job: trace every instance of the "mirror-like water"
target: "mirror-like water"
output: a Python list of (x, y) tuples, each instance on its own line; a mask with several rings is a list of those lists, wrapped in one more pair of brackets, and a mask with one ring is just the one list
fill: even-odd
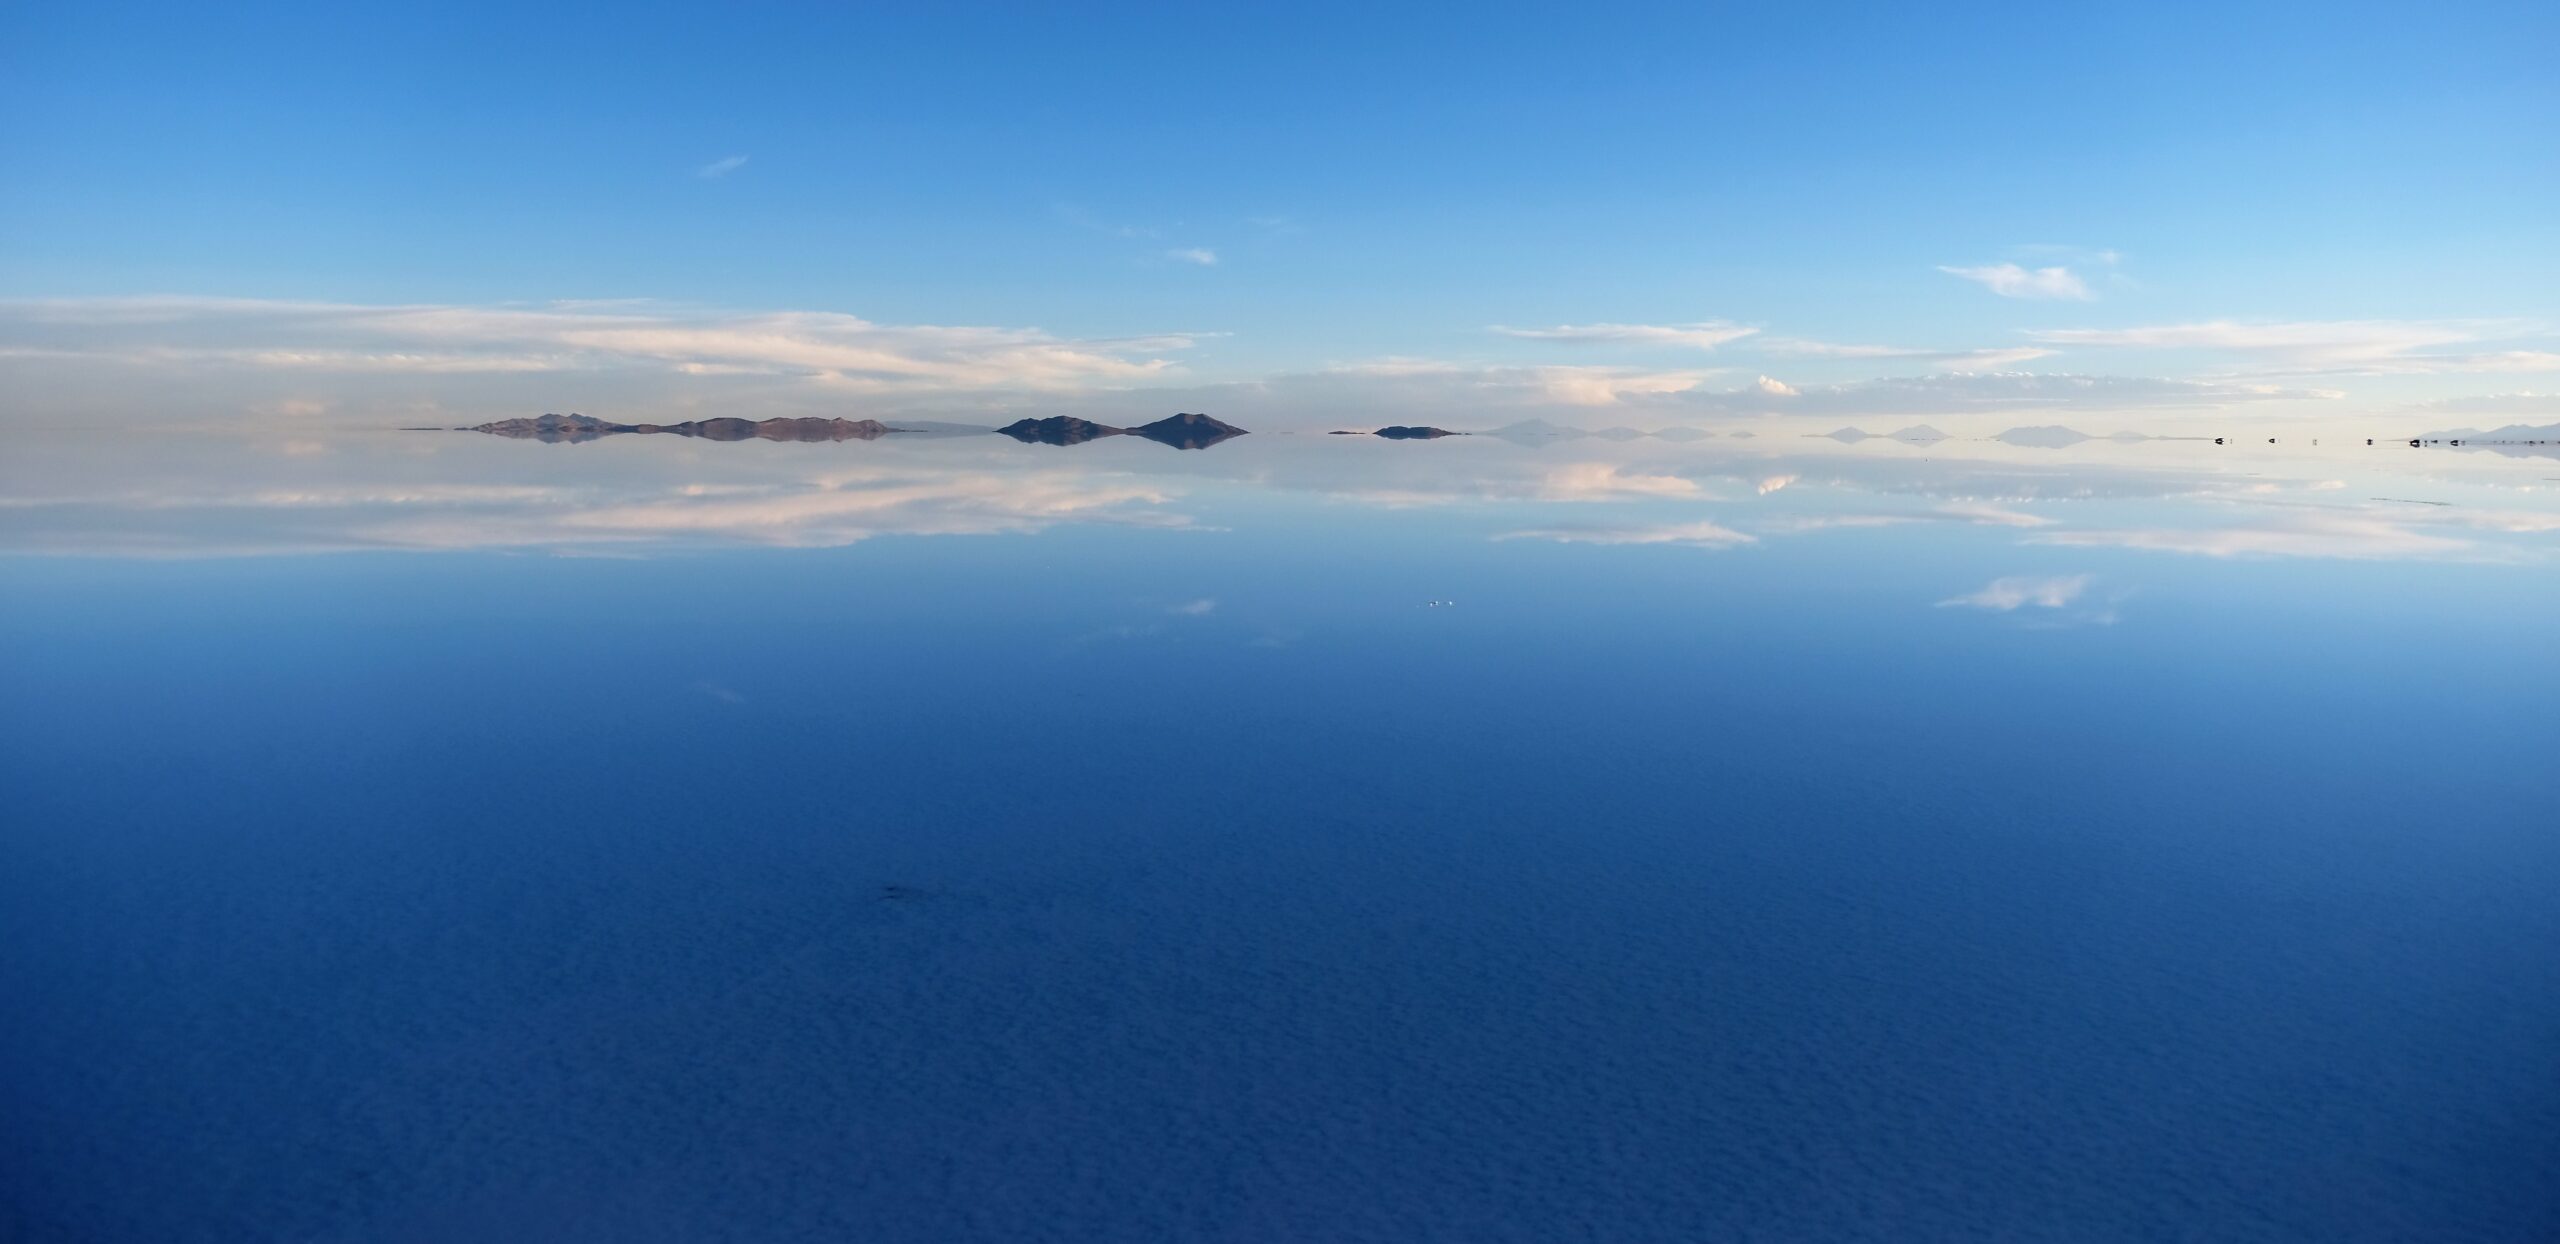
[(10, 1235), (113, 1239), (1294, 1238), (2528, 1238), (2553, 1225), (2560, 1138), (2560, 785), (2552, 771), (2560, 682), (2560, 456), (2531, 447), (2425, 446), (2261, 432), (2211, 440), (1233, 436), (895, 434), (698, 429), (552, 441), (463, 432), (29, 434), (0, 465), (0, 983)]

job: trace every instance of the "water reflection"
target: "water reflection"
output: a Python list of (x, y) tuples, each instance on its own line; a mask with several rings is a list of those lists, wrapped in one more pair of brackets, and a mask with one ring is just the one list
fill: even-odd
[(996, 431), (1017, 441), (1060, 446), (1076, 445), (1106, 437), (1129, 435), (1185, 450), (1206, 449), (1245, 434), (1243, 430), (1204, 414), (1180, 413), (1151, 423), (1131, 428), (1118, 428), (1071, 416), (1021, 419)]
[(725, 417), (663, 425), (611, 423), (591, 416), (547, 414), (536, 417), (499, 420), (462, 429), (517, 439), (531, 439), (549, 443), (584, 442), (615, 434), (667, 434), (717, 441), (759, 440), (801, 442), (871, 440), (906, 429), (893, 428), (873, 419), (771, 418), (759, 421)]
[[(1354, 529), (1371, 538), (1404, 523), (1473, 539), (1769, 552), (1806, 540), (1953, 532), (1984, 546), (2113, 549), (2233, 559), (2548, 561), (2560, 532), (2560, 498), (2538, 445), (2475, 440), (2458, 451), (2234, 436), (2233, 442), (2012, 435), (1964, 438), (1702, 435), (1696, 439), (1618, 438), (1516, 428), (1411, 448), (1366, 437), (1283, 431), (1252, 436), (1206, 415), (1180, 415), (1127, 429), (1061, 416), (978, 430), (848, 420), (722, 419), (626, 426), (575, 415), (501, 421), (458, 433), (369, 431), (123, 436), (66, 433), (28, 436), (0, 469), (0, 549), (51, 554), (197, 556), (363, 549), (540, 549), (626, 553), (724, 543), (826, 547), (884, 536), (1028, 534), (1064, 524), (1211, 529)], [(574, 455), (529, 451), (510, 439), (579, 443)], [(1137, 440), (1184, 449), (1223, 447), (1217, 455), (1148, 453)], [(1027, 451), (1020, 442), (1080, 447), (1072, 456)]]

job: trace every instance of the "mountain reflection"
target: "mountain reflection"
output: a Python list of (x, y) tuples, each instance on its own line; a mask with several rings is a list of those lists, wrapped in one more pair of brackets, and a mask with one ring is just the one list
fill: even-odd
[[(1421, 450), (1311, 431), (1259, 435), (1218, 455), (1146, 453), (1138, 439), (1185, 450), (1227, 445), (1243, 431), (1206, 415), (1184, 414), (1127, 429), (1060, 415), (994, 429), (817, 418), (620, 424), (573, 414), (479, 424), (488, 437), (426, 437), (385, 432), (154, 436), (64, 433), (25, 438), (0, 463), (0, 553), (180, 557), (388, 549), (644, 553), (710, 545), (839, 546), (885, 536), (1032, 534), (1061, 526), (1285, 531), (1292, 540), (1367, 540), (1388, 525), (1509, 547), (1574, 546), (1577, 556), (1768, 557), (1827, 547), (1947, 539), (2012, 550), (2116, 550), (2126, 555), (2541, 563), (2560, 549), (2560, 493), (2552, 490), (2543, 429), (2501, 430), (2437, 450), (2267, 433), (2212, 439), (1973, 435), (1940, 439), (1722, 432), (1691, 439), (1555, 434), (1527, 427)], [(873, 441), (852, 454), (723, 452), (702, 441)], [(615, 453), (529, 454), (505, 440), (586, 442), (625, 440)], [(1085, 447), (1075, 454), (1024, 453), (1024, 442)]]
[(1133, 428), (1114, 427), (1071, 416), (1022, 419), (997, 431), (1021, 442), (1063, 446), (1080, 444), (1106, 437), (1130, 435), (1180, 449), (1205, 449), (1245, 434), (1244, 430), (1204, 414), (1182, 413)]
[(873, 439), (903, 431), (870, 419), (774, 418), (758, 421), (726, 417), (664, 425), (613, 423), (589, 416), (548, 414), (536, 417), (504, 419), (461, 429), (516, 439), (531, 439), (550, 443), (585, 442), (616, 434), (667, 434), (716, 441), (763, 440), (767, 441), (820, 442)]

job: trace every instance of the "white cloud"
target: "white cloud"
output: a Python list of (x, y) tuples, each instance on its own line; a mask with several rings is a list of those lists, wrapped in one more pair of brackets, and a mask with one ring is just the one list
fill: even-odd
[(1895, 377), (1825, 386), (1801, 386), (1795, 395), (1779, 399), (1758, 385), (1734, 390), (1688, 392), (1670, 400), (1705, 413), (1734, 414), (1775, 413), (1854, 417), (2077, 409), (2103, 411), (2215, 407), (2252, 402), (2335, 398), (2335, 392), (2226, 381), (2195, 381), (2148, 377), (2009, 372), (1953, 372), (1915, 377)]
[(1773, 353), (1793, 356), (1883, 361), (1912, 361), (1935, 367), (1969, 370), (1994, 369), (2049, 356), (2056, 352), (2050, 349), (2035, 347), (1980, 348), (1967, 350), (1934, 350), (1892, 346), (1834, 343), (1794, 338), (1766, 338), (1757, 345)]
[(2444, 347), (2548, 335), (2546, 327), (2518, 321), (2450, 320), (2342, 320), (2269, 322), (2212, 321), (2111, 329), (2032, 329), (2027, 335), (2043, 344), (2068, 347), (2207, 351), (2245, 356), (2264, 366), (2304, 374), (2354, 373), (2531, 372), (2560, 370), (2560, 352), (2530, 349), (2443, 352)]
[(1663, 371), (1597, 366), (1482, 367), (1432, 360), (1396, 357), (1334, 367), (1326, 375), (1376, 378), (1393, 381), (1407, 388), (1433, 390), (1413, 395), (1417, 403), (1434, 403), (1492, 397), (1575, 406), (1608, 406), (1631, 400), (1687, 392), (1718, 373), (1714, 369)]
[(1495, 325), (1490, 331), (1506, 336), (1530, 340), (1584, 344), (1617, 343), (1677, 345), (1706, 350), (1755, 334), (1759, 329), (1723, 321), (1707, 321), (1688, 324), (1656, 325), (1602, 323), (1586, 325), (1560, 325), (1548, 328), (1514, 328)]
[(2028, 269), (2012, 262), (1971, 267), (1940, 265), (1940, 271), (1980, 284), (2001, 296), (2013, 298), (2087, 300), (2093, 296), (2082, 279), (2065, 266)]
[(1058, 390), (1138, 383), (1163, 376), (1174, 368), (1162, 355), (1191, 345), (1186, 335), (1080, 340), (1055, 337), (1038, 329), (882, 324), (839, 313), (808, 311), (727, 312), (638, 303), (559, 303), (530, 306), (374, 305), (156, 296), (136, 298), (0, 301), (0, 337), (14, 353), (133, 366), (206, 365), (264, 371), (367, 373), (502, 373), (654, 371), (696, 375), (763, 375), (837, 389), (874, 392), (1013, 389)]
[(695, 170), (695, 175), (700, 178), (717, 180), (725, 177), (746, 165), (751, 157), (741, 154), (719, 159), (701, 166)]
[(1211, 249), (1198, 247), (1172, 249), (1165, 252), (1166, 257), (1181, 262), (1201, 266), (1215, 266), (1219, 261), (1217, 254)]
[(1981, 590), (1937, 602), (1940, 607), (1967, 607), (2006, 612), (2029, 606), (2058, 610), (2072, 604), (2088, 586), (2092, 576), (2082, 575), (2046, 578), (2026, 577), (2005, 577), (1994, 580)]
[(1762, 375), (1755, 380), (1755, 387), (1763, 393), (1775, 397), (1795, 397), (1800, 395), (1800, 391), (1794, 387), (1772, 377)]
[(1755, 537), (1706, 521), (1646, 526), (1564, 526), (1508, 532), (1492, 537), (1498, 541), (1532, 539), (1566, 543), (1606, 545), (1638, 545), (1671, 544), (1704, 548), (1722, 548), (1757, 542)]
[(1801, 477), (1797, 474), (1784, 474), (1762, 478), (1756, 485), (1756, 493), (1763, 496), (1780, 491), (1794, 483)]
[(2443, 415), (2480, 415), (2513, 417), (2560, 416), (2560, 393), (2523, 392), (2458, 396), (2417, 403), (2407, 408), (2412, 411)]

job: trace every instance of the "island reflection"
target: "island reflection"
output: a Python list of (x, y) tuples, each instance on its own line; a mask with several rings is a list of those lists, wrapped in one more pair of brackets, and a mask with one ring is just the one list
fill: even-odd
[[(1995, 546), (2106, 547), (2246, 560), (2291, 557), (2539, 563), (2551, 556), (2560, 503), (2533, 444), (2430, 449), (2236, 437), (2233, 441), (1970, 437), (1930, 441), (1797, 435), (1480, 436), (1413, 449), (1313, 432), (1258, 435), (1217, 455), (1142, 453), (1137, 440), (1192, 449), (1238, 441), (1236, 428), (1188, 414), (1127, 430), (1064, 416), (960, 436), (947, 426), (905, 434), (873, 420), (704, 420), (648, 426), (557, 415), (482, 426), (498, 440), (377, 432), (131, 436), (71, 433), (29, 437), (0, 467), (0, 549), (48, 554), (176, 557), (387, 549), (609, 551), (622, 555), (722, 544), (824, 547), (888, 536), (1031, 534), (1063, 525), (1220, 531), (1278, 527), (1311, 539), (1372, 538), (1429, 514), (1432, 530), (1492, 541), (1667, 547), (1730, 555), (1803, 547), (1803, 542), (1964, 531)], [(506, 438), (582, 442), (590, 451), (565, 457), (520, 452)], [(870, 442), (849, 453), (818, 453), (775, 442)], [(1074, 455), (1023, 454), (1022, 441), (1081, 446)]]

